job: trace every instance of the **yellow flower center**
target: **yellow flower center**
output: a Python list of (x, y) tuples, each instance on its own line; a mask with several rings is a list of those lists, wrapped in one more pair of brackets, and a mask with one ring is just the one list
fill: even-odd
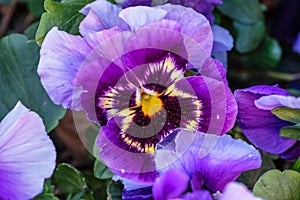
[(146, 93), (143, 90), (141, 93), (141, 102), (142, 110), (145, 116), (149, 116), (150, 117), (152, 116), (161, 110), (163, 106), (163, 104), (160, 98), (158, 98), (158, 95), (153, 95)]

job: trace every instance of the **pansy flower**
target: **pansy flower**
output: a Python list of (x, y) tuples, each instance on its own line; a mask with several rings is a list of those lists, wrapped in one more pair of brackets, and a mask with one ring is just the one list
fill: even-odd
[(271, 112), (274, 108), (284, 107), (300, 109), (300, 99), (292, 96), (286, 91), (276, 86), (269, 86), (261, 85), (244, 89), (236, 90), (235, 95), (238, 105), (238, 118), (237, 120), (238, 124), (249, 141), (262, 150), (274, 154), (281, 154), (282, 158), (293, 159), (300, 157), (300, 145), (298, 141), (280, 136), (280, 130), (282, 127), (294, 125), (293, 123), (280, 119)]
[(45, 178), (49, 178), (52, 174), (55, 167), (56, 154), (54, 146), (47, 134), (41, 118), (34, 112), (30, 111), (19, 102), (6, 116), (0, 123), (0, 199), (5, 200), (19, 200), (30, 199), (42, 192)]
[(154, 199), (160, 200), (181, 198), (184, 199), (197, 199), (210, 200), (218, 196), (220, 200), (231, 199), (239, 199), (234, 197), (240, 197), (252, 199), (260, 199), (253, 196), (245, 187), (237, 183), (231, 183), (244, 171), (259, 168), (261, 164), (261, 158), (259, 152), (252, 146), (241, 140), (231, 138), (229, 135), (220, 136), (198, 132), (194, 132), (186, 129), (176, 129), (163, 142), (158, 145), (155, 157), (155, 162), (161, 173), (160, 177), (156, 178), (151, 192), (151, 186), (138, 186), (131, 182), (123, 181), (125, 186), (123, 194), (123, 199), (150, 199), (152, 193)]
[[(100, 148), (100, 157), (110, 168), (114, 172), (124, 177), (143, 182), (153, 182), (158, 174), (153, 160), (156, 144), (160, 142), (174, 129), (180, 127), (221, 135), (227, 132), (234, 125), (237, 109), (233, 95), (227, 85), (226, 72), (222, 64), (210, 57), (213, 44), (211, 27), (209, 23), (205, 17), (191, 9), (176, 5), (167, 4), (153, 8), (140, 6), (122, 9), (105, 1), (98, 0), (84, 7), (82, 12), (87, 15), (80, 26), (80, 32), (83, 37), (70, 35), (55, 28), (50, 31), (43, 42), (41, 50), (41, 58), (38, 69), (43, 84), (52, 99), (57, 103), (61, 103), (66, 107), (77, 108), (81, 106), (87, 113), (89, 119), (98, 122), (102, 127), (100, 131), (97, 143)], [(198, 72), (197, 76), (184, 77), (190, 73), (187, 68), (196, 68)]]

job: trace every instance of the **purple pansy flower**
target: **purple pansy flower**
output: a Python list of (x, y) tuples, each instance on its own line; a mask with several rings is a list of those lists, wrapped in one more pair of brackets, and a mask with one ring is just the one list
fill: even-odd
[[(122, 9), (105, 1), (98, 0), (84, 7), (82, 11), (87, 16), (80, 25), (80, 32), (83, 37), (70, 35), (55, 28), (48, 33), (42, 45), (40, 63), (38, 69), (43, 84), (52, 99), (66, 107), (77, 107), (82, 106), (87, 113), (89, 119), (97, 122), (102, 126), (97, 143), (100, 148), (100, 156), (112, 171), (124, 177), (143, 182), (153, 182), (157, 175), (153, 158), (156, 144), (160, 142), (169, 134), (171, 130), (179, 127), (222, 135), (227, 132), (233, 126), (237, 112), (236, 104), (233, 95), (227, 85), (226, 72), (222, 64), (210, 57), (213, 44), (211, 27), (209, 23), (205, 17), (189, 8), (167, 4), (153, 8), (140, 6)], [(198, 72), (197, 76), (185, 77), (187, 67), (196, 68)], [(79, 87), (82, 93), (80, 102), (78, 98), (78, 90), (73, 87)], [(76, 93), (72, 96), (73, 89)]]
[[(155, 157), (155, 161), (157, 168), (161, 169), (161, 176), (155, 180), (152, 190), (152, 194), (155, 200), (176, 199), (176, 198), (185, 199), (192, 199), (211, 200), (219, 195), (218, 199), (229, 200), (229, 197), (249, 197), (249, 199), (260, 199), (254, 197), (245, 187), (237, 183), (231, 183), (244, 171), (259, 168), (261, 164), (261, 158), (259, 152), (252, 146), (241, 140), (234, 139), (227, 135), (219, 136), (198, 132), (194, 132), (184, 129), (177, 129), (162, 142), (158, 145)], [(152, 199), (150, 186), (138, 185), (134, 183), (122, 180), (125, 186), (123, 193), (123, 199)], [(193, 191), (189, 193), (185, 192)]]
[(300, 109), (300, 99), (293, 97), (286, 91), (276, 86), (269, 86), (261, 85), (235, 91), (235, 96), (239, 107), (238, 118), (237, 122), (245, 135), (255, 146), (267, 152), (275, 154), (281, 154), (282, 158), (293, 159), (300, 157), (300, 144), (296, 140), (285, 138), (280, 136), (280, 129), (285, 126), (293, 125), (292, 123), (280, 119), (272, 114), (271, 110), (280, 107), (287, 107)]
[(49, 178), (52, 174), (55, 167), (56, 154), (54, 146), (47, 134), (41, 118), (35, 113), (30, 111), (19, 102), (6, 116), (0, 123), (0, 199), (6, 200), (7, 199), (21, 200), (26, 199), (30, 199), (42, 192), (45, 178)]

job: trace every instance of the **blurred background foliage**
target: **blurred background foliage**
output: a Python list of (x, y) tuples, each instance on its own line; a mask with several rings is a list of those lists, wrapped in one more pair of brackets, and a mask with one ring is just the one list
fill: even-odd
[[(71, 112), (67, 111), (52, 103), (40, 83), (36, 70), (39, 58), (39, 47), (48, 31), (54, 26), (72, 34), (79, 34), (78, 27), (84, 16), (78, 12), (82, 7), (93, 0), (0, 0), (0, 82), (0, 121), (5, 116), (18, 100), (22, 101), (26, 106), (40, 114), (56, 146), (58, 154), (57, 168), (52, 178), (46, 181), (43, 193), (34, 199), (54, 200), (59, 198), (71, 200), (88, 199), (120, 199), (122, 192), (122, 184), (111, 180), (112, 174), (105, 165), (98, 161), (86, 150), (77, 134)], [(287, 89), (296, 96), (300, 96), (300, 55), (292, 50), (293, 43), (300, 30), (300, 4), (298, 0), (223, 0), (223, 4), (216, 7), (214, 11), (215, 22), (229, 30), (235, 41), (234, 48), (228, 53), (228, 79), (231, 89), (243, 88), (259, 84), (265, 84), (269, 85), (278, 84), (283, 88)], [(264, 172), (275, 168), (280, 170), (291, 169), (294, 161), (284, 161), (277, 156), (262, 152), (263, 158), (262, 168), (243, 173), (238, 179), (244, 183), (252, 190), (256, 181)], [(237, 126), (229, 132), (232, 136), (246, 140), (239, 128)], [(288, 176), (289, 172), (282, 174), (271, 172), (280, 178)], [(262, 180), (269, 181), (268, 175)], [(261, 192), (258, 185), (256, 191)]]

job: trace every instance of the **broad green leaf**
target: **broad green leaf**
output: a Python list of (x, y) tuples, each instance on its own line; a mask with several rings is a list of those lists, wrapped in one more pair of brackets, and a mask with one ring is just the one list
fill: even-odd
[(59, 200), (59, 198), (57, 198), (54, 194), (48, 193), (40, 195), (37, 197), (33, 199), (35, 200)]
[(42, 118), (48, 132), (49, 132), (58, 125), (58, 120), (64, 116), (65, 110), (61, 107), (54, 104), (49, 98), (42, 85), (41, 85), (39, 77), (36, 71), (39, 59), (39, 47), (33, 40), (29, 41), (25, 35), (17, 34), (12, 34), (0, 40), (0, 83), (1, 81), (0, 90), (0, 120), (13, 108), (18, 101), (20, 101), (28, 108), (38, 113)]
[(300, 124), (296, 124), (298, 125), (290, 126), (286, 126), (281, 128), (280, 131), (280, 136), (296, 140), (300, 141)]
[(223, 0), (223, 4), (217, 6), (217, 7), (221, 12), (223, 14), (235, 20), (244, 24), (254, 24), (262, 20), (263, 18), (262, 10), (260, 4), (258, 0), (246, 0), (248, 1), (242, 0)]
[(54, 176), (54, 178), (56, 185), (63, 193), (68, 194), (70, 193), (75, 194), (82, 192), (86, 186), (85, 180), (81, 173), (76, 169), (70, 165), (68, 164), (60, 164), (55, 171)]
[(256, 183), (253, 190), (254, 194), (261, 197), (265, 200), (296, 200), (300, 199), (300, 173), (297, 172), (292, 170), (286, 170), (282, 172), (276, 169), (267, 172), (262, 176), (260, 178)]
[(88, 187), (93, 193), (95, 200), (101, 200), (106, 199), (107, 194), (107, 184), (111, 182), (111, 180), (110, 179), (102, 180), (99, 179), (94, 176), (92, 172), (88, 171), (84, 171), (82, 172), (84, 176)]
[(118, 200), (122, 199), (123, 185), (120, 181), (115, 182), (113, 181), (108, 185), (107, 192), (108, 196), (107, 200)]
[(239, 22), (235, 21), (233, 24), (234, 29), (236, 34), (235, 35), (236, 38), (235, 45), (236, 50), (241, 53), (246, 53), (251, 51), (255, 49), (260, 45), (262, 41), (265, 36), (266, 32), (265, 24), (261, 21), (258, 22), (254, 24), (243, 24)]
[(108, 179), (112, 178), (114, 174), (110, 171), (106, 165), (101, 162), (97, 160), (96, 159), (94, 166), (94, 176), (100, 179)]
[(67, 32), (71, 34), (79, 34), (78, 28), (80, 23), (84, 18), (85, 16), (78, 12), (86, 5), (94, 0), (64, 0), (61, 2), (57, 2), (53, 0), (45, 0), (44, 7), (46, 11), (41, 17), (40, 25), (37, 32), (36, 36), (36, 40), (39, 45), (41, 45), (44, 38), (50, 29), (55, 26), (59, 27), (59, 29)]
[(93, 193), (89, 191), (84, 191), (80, 192), (74, 195), (73, 194), (69, 194), (66, 199), (67, 200), (94, 200)]
[(300, 123), (300, 109), (297, 109), (285, 107), (280, 107), (272, 110), (272, 113), (278, 117), (279, 118), (283, 120), (288, 121), (294, 123)]

